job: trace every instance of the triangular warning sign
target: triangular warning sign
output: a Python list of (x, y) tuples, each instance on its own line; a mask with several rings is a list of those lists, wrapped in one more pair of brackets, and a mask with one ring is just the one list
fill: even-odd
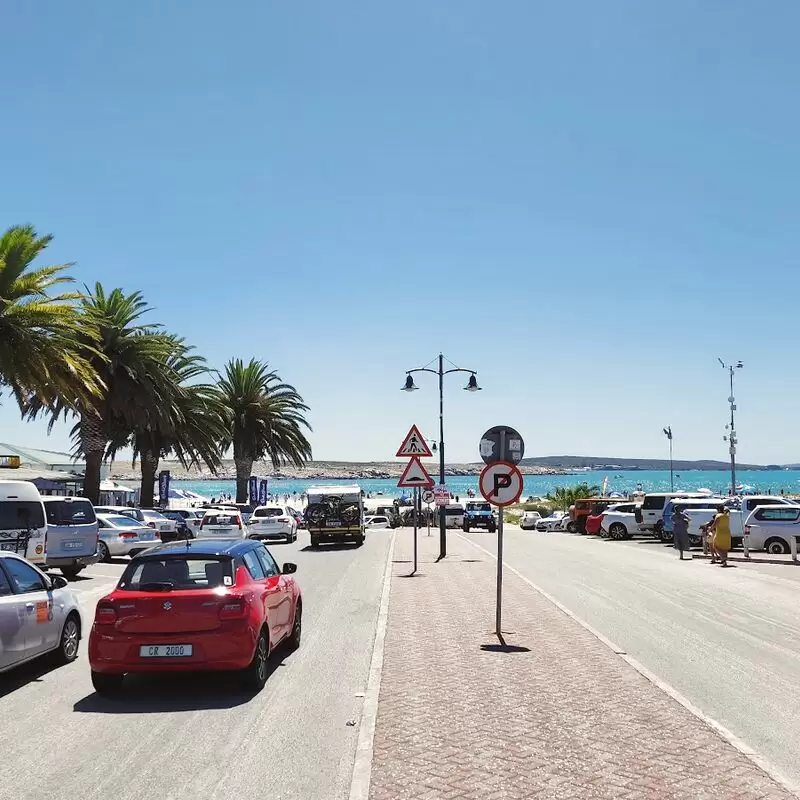
[(432, 453), (416, 425), (412, 425), (401, 446), (395, 457), (431, 457)]
[(421, 487), (430, 488), (435, 484), (433, 480), (417, 457), (413, 457), (405, 469), (398, 483), (398, 487), (407, 488)]

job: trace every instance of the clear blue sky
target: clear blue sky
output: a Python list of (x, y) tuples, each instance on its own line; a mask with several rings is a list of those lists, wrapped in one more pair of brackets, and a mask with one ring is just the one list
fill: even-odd
[[(564, 453), (657, 457), (667, 452), (662, 426), (673, 425), (677, 457), (728, 457), (723, 436), (728, 392), (717, 356), (746, 362), (737, 379), (742, 461), (800, 461), (796, 357), (800, 227), (798, 109), (800, 5), (792, 1), (554, 2), (469, 0), (385, 2), (106, 2), (43, 0), (6, 6), (0, 64), (5, 122), (0, 132), (3, 159), (0, 226), (29, 221), (55, 236), (47, 261), (74, 261), (77, 280), (143, 290), (159, 320), (188, 338), (218, 368), (230, 356), (265, 358), (299, 389), (310, 405), (316, 458), (389, 459), (412, 421), (428, 435), (437, 431), (436, 383), (423, 377), (413, 396), (399, 391), (405, 372), (439, 353), (477, 372), (484, 392), (468, 395), (454, 376), (446, 388), (446, 435), (452, 460), (475, 460), (479, 435), (492, 424), (512, 424), (524, 434), (529, 455)], [(8, 399), (0, 410), (0, 441), (65, 448), (66, 427), (47, 439), (45, 425), (23, 425)]]

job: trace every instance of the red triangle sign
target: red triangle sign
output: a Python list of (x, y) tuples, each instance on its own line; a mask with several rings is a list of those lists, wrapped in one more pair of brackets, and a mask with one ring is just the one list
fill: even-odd
[(398, 487), (407, 488), (414, 488), (419, 487), (426, 488), (430, 488), (434, 486), (433, 480), (417, 457), (412, 457), (398, 482)]
[(401, 446), (396, 454), (396, 457), (410, 457), (408, 458), (428, 457), (432, 456), (432, 453), (416, 425), (412, 425)]

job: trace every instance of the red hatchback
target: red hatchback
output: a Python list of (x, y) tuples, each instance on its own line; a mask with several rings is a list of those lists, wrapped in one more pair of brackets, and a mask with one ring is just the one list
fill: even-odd
[(239, 670), (246, 686), (258, 692), (266, 682), (268, 656), (282, 641), (299, 648), (301, 634), (302, 602), (300, 590), (292, 575), (297, 565), (285, 562), (282, 571), (262, 543), (251, 540), (194, 540), (157, 546), (134, 558), (125, 570), (116, 589), (99, 601), (89, 639), (89, 657), (93, 686), (99, 694), (112, 694), (120, 689), (125, 673)]

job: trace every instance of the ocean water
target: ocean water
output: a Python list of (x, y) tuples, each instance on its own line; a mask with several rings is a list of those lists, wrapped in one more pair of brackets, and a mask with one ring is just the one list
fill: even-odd
[[(592, 485), (602, 486), (603, 480), (608, 477), (607, 492), (629, 493), (639, 488), (645, 491), (670, 491), (670, 471), (590, 471), (566, 475), (524, 475), (524, 496), (543, 496), (560, 486), (570, 486), (585, 481)], [(795, 494), (800, 493), (800, 471), (737, 471), (737, 482), (747, 491)], [(356, 481), (350, 480), (271, 480), (268, 487), (271, 493), (288, 494), (301, 493), (314, 484), (347, 484), (358, 483), (365, 492), (374, 493), (381, 492), (388, 496), (399, 496), (404, 492), (396, 486), (396, 479), (365, 479)], [(730, 473), (726, 471), (688, 471), (675, 473), (675, 489), (689, 491), (705, 488), (725, 494), (730, 484)], [(185, 488), (211, 498), (225, 491), (235, 497), (235, 480), (186, 481), (174, 480), (171, 485), (175, 488)], [(446, 483), (454, 495), (465, 495), (468, 489), (478, 490), (478, 476), (449, 476)]]

